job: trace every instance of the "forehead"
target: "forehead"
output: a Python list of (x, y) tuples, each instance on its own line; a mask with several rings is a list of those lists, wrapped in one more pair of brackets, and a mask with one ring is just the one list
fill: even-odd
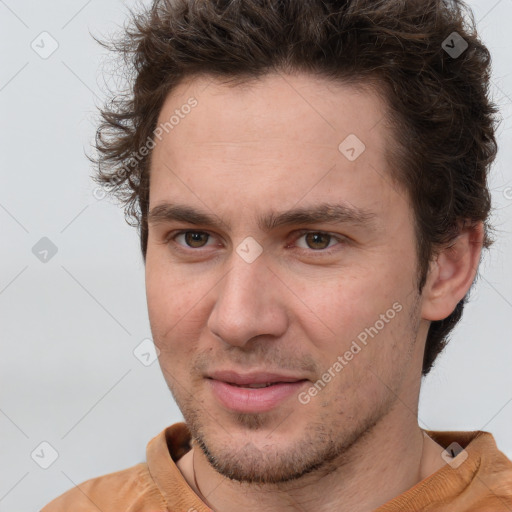
[[(276, 139), (297, 140), (328, 145), (343, 139), (346, 135), (356, 132), (372, 146), (378, 143), (380, 136), (389, 130), (373, 130), (377, 125), (384, 121), (386, 113), (384, 100), (373, 89), (361, 83), (351, 85), (336, 83), (315, 75), (271, 73), (249, 81), (238, 81), (228, 82), (208, 76), (195, 76), (187, 78), (168, 94), (160, 112), (158, 123), (163, 124), (184, 107), (191, 96), (197, 100), (197, 106), (186, 117), (196, 118), (201, 114), (201, 123), (180, 123), (172, 129), (172, 138), (181, 143), (212, 143), (217, 141), (236, 142), (250, 142), (263, 135)], [(307, 121), (307, 125), (297, 123), (297, 121)]]
[(168, 95), (160, 112), (158, 126), (162, 128), (152, 155), (150, 187), (150, 207), (174, 195), (187, 196), (196, 202), (201, 197), (216, 202), (232, 193), (245, 199), (239, 206), (261, 208), (262, 202), (274, 207), (295, 204), (300, 201), (317, 201), (327, 193), (332, 194), (347, 192), (347, 200), (355, 200), (364, 189), (367, 204), (373, 200), (388, 201), (397, 192), (390, 178), (386, 155), (393, 136), (386, 122), (386, 105), (380, 96), (368, 87), (338, 84), (310, 75), (269, 74), (249, 83), (226, 84), (210, 77), (193, 77), (183, 82)]

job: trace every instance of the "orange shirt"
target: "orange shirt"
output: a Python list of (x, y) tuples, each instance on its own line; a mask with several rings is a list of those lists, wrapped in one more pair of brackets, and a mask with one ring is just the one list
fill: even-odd
[[(137, 464), (130, 468), (91, 479), (69, 490), (43, 508), (42, 512), (211, 512), (207, 505), (199, 498), (183, 477), (175, 462), (190, 449), (190, 435), (185, 423), (177, 423), (165, 429), (148, 443), (146, 452), (147, 462)], [(448, 464), (400, 495), (378, 508), (375, 512), (512, 512), (512, 462), (497, 447), (493, 437), (490, 433), (481, 431), (469, 432), (444, 432), (424, 431), (446, 449), (454, 440), (466, 450), (468, 457), (460, 466), (454, 468)]]

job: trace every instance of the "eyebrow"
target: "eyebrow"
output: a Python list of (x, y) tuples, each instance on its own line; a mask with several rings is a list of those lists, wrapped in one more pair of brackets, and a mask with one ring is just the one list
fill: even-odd
[[(338, 224), (351, 224), (371, 229), (375, 228), (375, 222), (376, 214), (368, 210), (344, 204), (322, 203), (318, 205), (293, 209), (282, 212), (273, 211), (263, 216), (258, 217), (258, 227), (263, 231), (270, 231), (279, 227), (297, 225), (305, 225), (321, 223)], [(187, 205), (164, 203), (152, 208), (148, 215), (148, 223), (152, 225), (165, 222), (181, 221), (196, 225), (206, 225), (216, 228), (226, 227), (230, 228), (229, 224), (223, 221), (217, 216), (194, 208)]]

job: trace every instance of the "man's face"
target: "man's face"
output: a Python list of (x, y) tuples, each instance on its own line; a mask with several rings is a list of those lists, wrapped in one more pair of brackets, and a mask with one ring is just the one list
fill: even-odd
[[(384, 153), (392, 136), (383, 119), (385, 106), (376, 95), (304, 75), (273, 75), (249, 87), (229, 86), (196, 78), (182, 84), (168, 96), (158, 119), (163, 125), (174, 115), (153, 151), (150, 182), (150, 218), (146, 265), (147, 300), (154, 342), (161, 352), (159, 360), (165, 378), (194, 437), (218, 472), (242, 481), (277, 482), (295, 478), (349, 453), (347, 449), (378, 425), (412, 421), (419, 385), (427, 322), (421, 319), (421, 300), (417, 292), (417, 264), (412, 210), (404, 192), (392, 184)], [(282, 215), (298, 210), (340, 214), (334, 220)], [(170, 206), (197, 211), (212, 219), (193, 219)], [(339, 146), (352, 133), (365, 145), (364, 151), (353, 136)]]

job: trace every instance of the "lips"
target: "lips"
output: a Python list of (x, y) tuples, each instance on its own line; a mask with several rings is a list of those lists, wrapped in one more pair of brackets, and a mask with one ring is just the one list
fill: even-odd
[(304, 377), (300, 377), (283, 374), (264, 372), (255, 372), (242, 374), (232, 371), (215, 371), (217, 372), (212, 372), (206, 377), (216, 380), (240, 386), (246, 386), (254, 384), (257, 385), (263, 384), (264, 385), (268, 384), (296, 382), (301, 380), (305, 380)]
[(231, 371), (219, 371), (210, 373), (207, 377), (207, 382), (220, 405), (229, 410), (238, 412), (253, 413), (264, 412), (273, 409), (286, 400), (299, 393), (301, 388), (306, 385), (307, 380), (303, 377), (277, 373), (263, 372), (255, 372), (243, 374)]
[(275, 383), (267, 383), (261, 384), (253, 383), (242, 385), (235, 384), (233, 383), (229, 383), (231, 384), (238, 387), (241, 387), (253, 389), (258, 389), (267, 387), (277, 384)]

